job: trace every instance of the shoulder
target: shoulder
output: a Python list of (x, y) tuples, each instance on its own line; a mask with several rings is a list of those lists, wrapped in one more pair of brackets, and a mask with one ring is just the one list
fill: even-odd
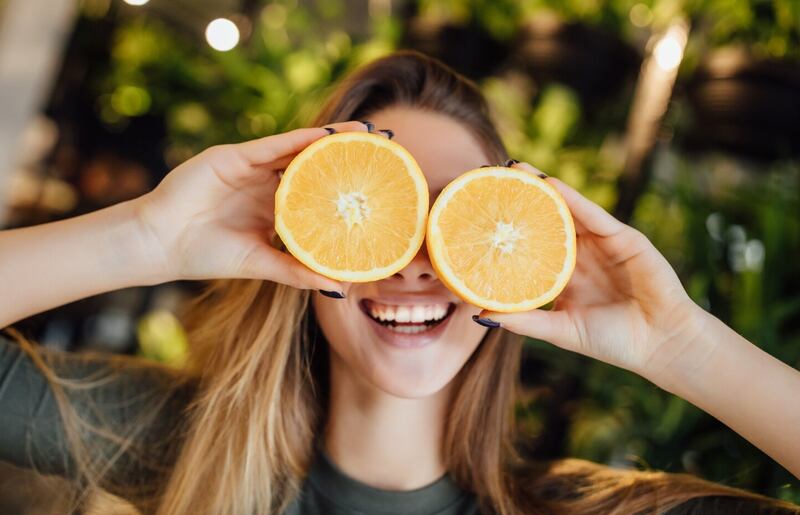
[[(39, 376), (44, 380), (53, 379), (72, 381), (87, 381), (84, 387), (95, 386), (101, 389), (117, 388), (132, 390), (172, 390), (177, 385), (190, 390), (196, 381), (179, 371), (139, 357), (96, 352), (68, 352), (49, 349), (30, 343), (24, 346), (0, 332), (0, 368), (7, 373), (11, 371), (30, 377)], [(66, 386), (78, 384), (65, 382)], [(94, 388), (82, 388), (87, 392)]]
[(50, 350), (31, 344), (19, 343), (0, 333), (0, 427), (0, 457), (23, 466), (34, 466), (47, 473), (66, 474), (75, 465), (64, 460), (75, 450), (69, 445), (71, 432), (81, 427), (82, 447), (103, 459), (114, 459), (123, 466), (115, 467), (114, 473), (144, 470), (146, 461), (166, 465), (175, 452), (173, 444), (183, 427), (187, 410), (196, 393), (196, 381), (179, 372), (140, 358), (99, 353), (74, 353)]

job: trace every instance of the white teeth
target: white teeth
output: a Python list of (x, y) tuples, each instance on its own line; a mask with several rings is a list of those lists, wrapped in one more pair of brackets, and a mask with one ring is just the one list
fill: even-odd
[(411, 309), (407, 306), (398, 306), (395, 310), (395, 321), (403, 323), (404, 322), (411, 322)]
[(397, 326), (388, 326), (389, 329), (395, 332), (407, 334), (415, 334), (426, 330), (429, 328), (426, 326), (421, 324), (419, 325)]
[(380, 304), (373, 302), (368, 302), (369, 315), (376, 319), (385, 322), (410, 323), (419, 324), (443, 319), (447, 314), (449, 305), (445, 304), (415, 305), (392, 305)]

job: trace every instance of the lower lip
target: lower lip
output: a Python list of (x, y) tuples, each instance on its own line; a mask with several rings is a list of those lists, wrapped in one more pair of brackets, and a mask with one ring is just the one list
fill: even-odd
[(395, 332), (376, 321), (367, 314), (362, 312), (369, 321), (372, 328), (380, 340), (395, 347), (404, 348), (419, 348), (424, 347), (436, 341), (444, 331), (451, 318), (452, 318), (456, 310), (453, 310), (443, 321), (437, 324), (434, 328), (417, 333), (411, 334)]

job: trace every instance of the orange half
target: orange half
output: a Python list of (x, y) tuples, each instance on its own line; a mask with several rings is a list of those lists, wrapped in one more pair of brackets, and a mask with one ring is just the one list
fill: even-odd
[(311, 269), (330, 278), (351, 282), (375, 281), (392, 275), (406, 266), (414, 257), (423, 243), (429, 204), (429, 196), (426, 179), (411, 154), (400, 145), (381, 135), (363, 132), (345, 132), (322, 137), (307, 147), (294, 158), (285, 170), (275, 196), (275, 229), (289, 252)]
[(575, 267), (576, 251), (576, 237), (573, 219), (566, 203), (558, 191), (545, 180), (521, 170), (503, 167), (486, 167), (467, 172), (449, 184), (435, 201), (428, 218), (427, 245), (431, 261), (440, 279), (454, 292), (465, 301), (488, 310), (503, 312), (515, 312), (535, 309), (553, 300), (565, 287)]

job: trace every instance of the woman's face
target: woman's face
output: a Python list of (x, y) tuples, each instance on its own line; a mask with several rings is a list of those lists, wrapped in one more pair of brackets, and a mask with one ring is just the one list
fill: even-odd
[[(331, 299), (316, 293), (313, 299), (318, 321), (331, 347), (332, 366), (337, 368), (336, 373), (352, 374), (359, 383), (364, 381), (387, 393), (404, 398), (420, 398), (437, 392), (451, 381), (477, 347), (487, 330), (470, 320), (480, 309), (465, 303), (452, 294), (436, 276), (424, 246), (409, 265), (389, 278), (369, 283), (351, 283), (345, 285), (346, 299)], [(475, 138), (459, 123), (444, 115), (399, 106), (386, 109), (368, 117), (378, 129), (389, 128), (395, 132), (394, 140), (406, 148), (416, 160), (427, 178), (432, 203), (443, 187), (459, 175), (489, 162)]]

